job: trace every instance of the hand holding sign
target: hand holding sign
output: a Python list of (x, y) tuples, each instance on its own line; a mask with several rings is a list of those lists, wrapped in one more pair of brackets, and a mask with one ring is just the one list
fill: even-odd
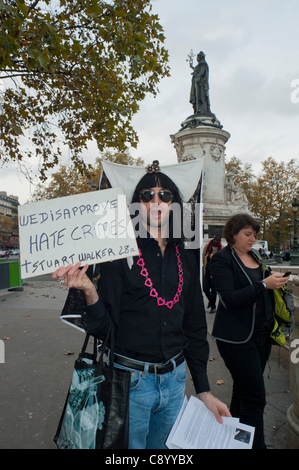
[(61, 279), (64, 285), (70, 288), (75, 288), (84, 291), (86, 301), (87, 305), (91, 305), (97, 302), (98, 296), (94, 285), (86, 274), (89, 265), (87, 264), (81, 269), (79, 269), (82, 263), (78, 262), (75, 266), (72, 265), (65, 267), (58, 268), (52, 275), (53, 279)]

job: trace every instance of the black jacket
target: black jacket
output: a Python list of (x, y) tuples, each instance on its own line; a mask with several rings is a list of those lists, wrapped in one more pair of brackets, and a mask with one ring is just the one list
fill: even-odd
[[(215, 319), (212, 335), (214, 338), (231, 343), (244, 343), (248, 341), (252, 335), (254, 329), (256, 300), (262, 296), (267, 296), (268, 292), (261, 282), (252, 282), (246, 273), (242, 262), (230, 245), (229, 245), (213, 256), (211, 262), (211, 273), (216, 290), (219, 296), (219, 303)], [(266, 315), (272, 315), (268, 311)], [(265, 305), (270, 305), (267, 301)], [(249, 253), (254, 256), (252, 252)]]

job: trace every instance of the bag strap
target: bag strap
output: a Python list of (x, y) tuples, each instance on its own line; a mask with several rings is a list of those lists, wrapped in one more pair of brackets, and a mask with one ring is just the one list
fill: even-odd
[(101, 347), (101, 351), (98, 364), (100, 368), (100, 370), (103, 366), (103, 358), (105, 351), (107, 348), (108, 342), (110, 342), (110, 353), (109, 357), (110, 367), (114, 369), (114, 327), (113, 322), (110, 318), (110, 321), (106, 337)]
[(111, 336), (110, 341), (111, 345), (110, 350), (110, 357), (109, 355), (110, 363), (111, 367), (114, 368), (114, 346), (115, 342), (114, 333), (114, 327), (112, 319), (111, 322)]
[(271, 275), (272, 272), (271, 267), (266, 264), (260, 255), (256, 250), (252, 249), (251, 252), (252, 256), (255, 260), (260, 266), (261, 267), (263, 272), (265, 272), (266, 276), (266, 277)]
[[(94, 342), (92, 358), (94, 363), (99, 363), (99, 367), (102, 368), (103, 366), (103, 358), (105, 351), (107, 348), (108, 343), (110, 343), (110, 366), (114, 369), (114, 329), (113, 322), (111, 319), (110, 321), (108, 329), (105, 340), (102, 344), (99, 359), (97, 362), (98, 349), (97, 351), (97, 338), (93, 336)], [(80, 353), (78, 359), (79, 361), (82, 360), (87, 348), (88, 343), (91, 336), (87, 333)]]
[[(78, 359), (79, 361), (82, 360), (87, 348), (87, 347), (90, 337), (89, 333), (88, 335), (87, 333), (80, 353)], [(94, 339), (94, 343), (92, 357), (93, 362), (96, 363), (97, 361), (97, 341), (95, 337)]]
[(87, 346), (90, 336), (91, 335), (86, 334), (86, 335), (82, 348), (80, 353), (79, 358), (85, 353)]

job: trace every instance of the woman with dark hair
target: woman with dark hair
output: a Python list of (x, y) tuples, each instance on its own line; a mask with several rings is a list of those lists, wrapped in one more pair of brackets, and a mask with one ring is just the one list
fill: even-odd
[(280, 273), (274, 273), (265, 279), (261, 263), (252, 248), (260, 228), (258, 221), (249, 215), (241, 213), (231, 216), (224, 228), (224, 236), (228, 243), (226, 247), (214, 255), (211, 261), (211, 274), (220, 300), (216, 314), (212, 335), (217, 341), (218, 349), (233, 378), (233, 391), (230, 410), (233, 417), (239, 417), (241, 422), (255, 427), (255, 434), (253, 448), (266, 448), (264, 440), (263, 415), (266, 402), (263, 374), (271, 349), (271, 345), (269, 336), (273, 327), (273, 314), (269, 290), (279, 288), (288, 282), (288, 278), (283, 278)]

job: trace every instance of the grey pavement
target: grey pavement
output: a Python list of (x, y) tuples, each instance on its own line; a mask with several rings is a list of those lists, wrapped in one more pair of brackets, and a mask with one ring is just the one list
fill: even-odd
[[(28, 280), (22, 292), (0, 291), (0, 338), (5, 344), (5, 364), (0, 363), (0, 449), (56, 449), (53, 439), (63, 408), (72, 375), (74, 362), (80, 351), (84, 338), (84, 334), (60, 321), (60, 315), (68, 290), (48, 275)], [(265, 378), (267, 393), (267, 404), (265, 412), (265, 421), (266, 443), (269, 449), (286, 449), (286, 410), (291, 403), (288, 364), (273, 353), (270, 359), (270, 379)], [(212, 393), (229, 405), (231, 393), (231, 378), (218, 352), (215, 342), (210, 336), (214, 315), (207, 312), (210, 350), (210, 360), (208, 364), (209, 377)], [(192, 380), (189, 374), (186, 390), (187, 397), (194, 393)], [(217, 385), (217, 381), (221, 381), (221, 385)]]

